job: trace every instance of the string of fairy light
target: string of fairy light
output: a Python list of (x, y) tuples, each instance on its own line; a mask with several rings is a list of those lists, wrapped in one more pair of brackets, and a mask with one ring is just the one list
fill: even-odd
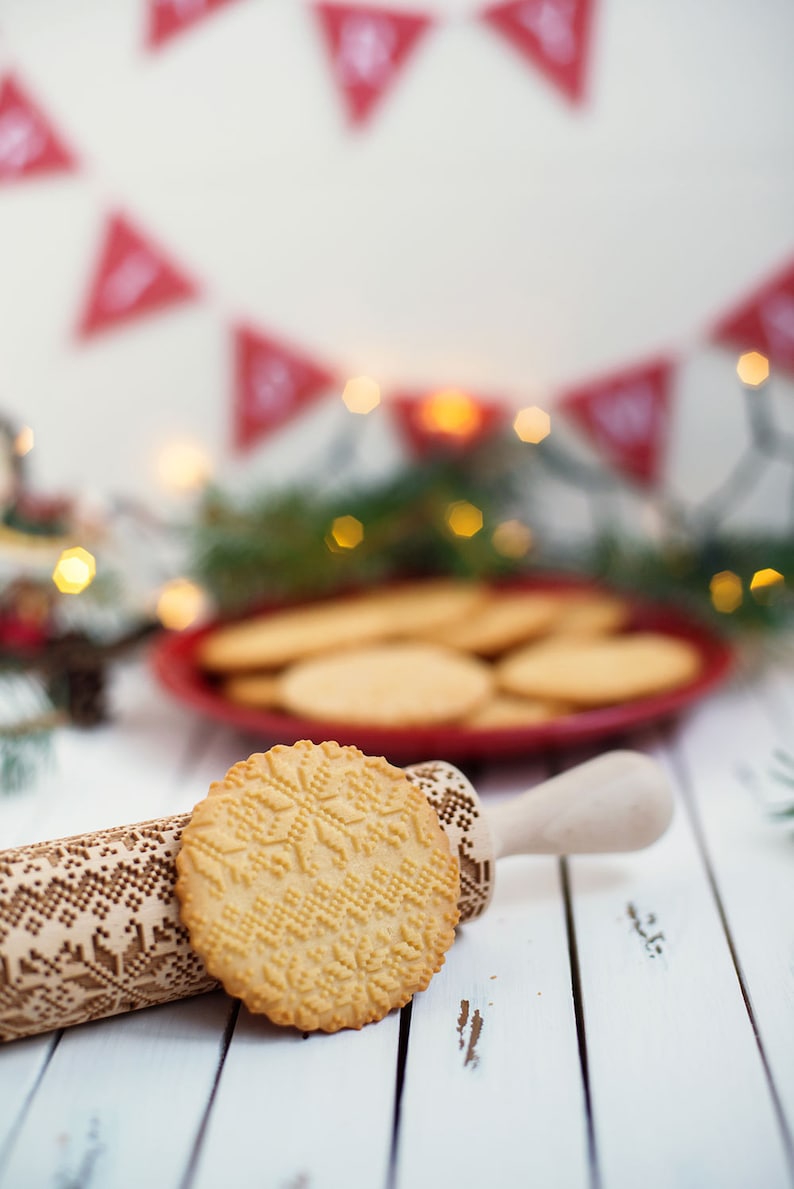
[[(670, 519), (697, 536), (712, 530), (753, 487), (769, 457), (784, 461), (792, 469), (792, 518), (794, 514), (794, 437), (778, 430), (767, 403), (756, 396), (770, 378), (769, 360), (757, 350), (741, 354), (735, 370), (748, 398), (749, 441), (726, 480), (697, 506), (686, 508), (661, 492), (658, 497)], [(511, 427), (518, 440), (530, 446), (542, 446), (538, 455), (550, 469), (593, 494), (613, 491), (622, 480), (604, 467), (586, 464), (569, 456), (559, 442), (549, 442), (552, 426), (550, 413), (534, 404), (515, 411)], [(477, 399), (460, 388), (440, 388), (417, 398), (415, 423), (435, 440), (462, 446), (477, 437), (483, 422), (484, 408)], [(534, 541), (533, 528), (521, 519), (508, 518), (488, 527), (482, 510), (467, 500), (452, 500), (442, 511), (447, 530), (456, 537), (469, 538), (488, 530), (493, 548), (504, 557), (519, 560), (531, 552)], [(200, 444), (184, 439), (165, 444), (159, 451), (157, 467), (161, 485), (174, 492), (186, 493), (203, 491), (212, 476), (212, 462)], [(786, 583), (785, 576), (773, 567), (761, 567), (745, 578), (729, 569), (711, 575), (708, 594), (715, 611), (728, 615), (738, 609), (747, 594), (761, 602)], [(165, 581), (156, 593), (155, 615), (166, 628), (180, 630), (192, 625), (208, 608), (206, 592), (191, 579), (181, 576)], [(71, 542), (59, 552), (51, 578), (60, 593), (77, 596), (89, 587), (97, 575), (97, 559), (86, 546)], [(366, 539), (367, 525), (342, 509), (329, 523), (324, 538), (325, 547), (336, 554), (356, 551)], [(367, 417), (383, 403), (380, 385), (373, 377), (362, 375), (347, 380), (341, 392), (341, 402), (354, 417)], [(12, 445), (20, 459), (34, 448), (35, 439), (31, 426), (21, 427)]]
[[(728, 479), (699, 506), (686, 509), (668, 496), (659, 496), (669, 517), (679, 525), (685, 520), (693, 533), (701, 536), (721, 521), (761, 475), (765, 461), (772, 456), (790, 463), (794, 480), (794, 437), (782, 433), (774, 423), (768, 406), (753, 395), (770, 380), (769, 358), (755, 350), (741, 353), (736, 366), (737, 375), (749, 397), (749, 441)], [(512, 427), (519, 440), (531, 445), (545, 444), (542, 454), (546, 462), (578, 485), (595, 492), (613, 490), (618, 481), (612, 472), (576, 461), (557, 445), (550, 451), (551, 418), (548, 412), (535, 405), (517, 410)], [(479, 427), (479, 406), (471, 396), (454, 388), (428, 394), (421, 403), (417, 418), (428, 432), (463, 438), (473, 437)], [(772, 567), (761, 567), (746, 580), (732, 570), (721, 570), (710, 576), (709, 597), (716, 612), (729, 615), (740, 607), (747, 591), (761, 603), (785, 583), (785, 575)], [(497, 551), (511, 558), (520, 558), (531, 550), (534, 535), (530, 526), (516, 519), (500, 522), (492, 531), (492, 542)], [(471, 537), (485, 528), (482, 510), (463, 500), (448, 505), (444, 516), (449, 530), (457, 536)], [(351, 413), (368, 414), (380, 403), (379, 386), (371, 377), (359, 377), (347, 383), (342, 398)], [(353, 517), (341, 516), (332, 522), (325, 542), (331, 549), (355, 549), (364, 540), (365, 526)], [(794, 519), (794, 481), (792, 485), (792, 514)]]

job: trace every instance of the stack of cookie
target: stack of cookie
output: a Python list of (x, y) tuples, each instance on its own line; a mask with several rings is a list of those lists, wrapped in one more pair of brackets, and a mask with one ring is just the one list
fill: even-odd
[(199, 642), (196, 659), (229, 702), (325, 723), (400, 728), (452, 724), (472, 730), (536, 725), (592, 708), (620, 704), (681, 687), (696, 679), (702, 663), (699, 651), (690, 641), (661, 632), (632, 629), (630, 603), (617, 595), (581, 588), (525, 589), (443, 579), (428, 579), (272, 612), (211, 629)]

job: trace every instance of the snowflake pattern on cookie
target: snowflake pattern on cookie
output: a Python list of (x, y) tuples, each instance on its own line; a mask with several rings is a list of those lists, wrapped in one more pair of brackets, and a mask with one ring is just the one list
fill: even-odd
[(427, 986), (453, 940), (458, 917), (459, 869), (433, 809), (400, 769), (351, 747), (302, 741), (291, 747), (280, 745), (234, 765), (225, 778), (195, 810), (178, 858), (177, 892), (192, 945), (229, 992), (276, 1023), (332, 1031), (377, 1020)]

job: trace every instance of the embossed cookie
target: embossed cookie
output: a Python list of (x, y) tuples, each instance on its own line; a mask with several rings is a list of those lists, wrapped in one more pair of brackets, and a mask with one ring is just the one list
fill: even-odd
[(472, 711), (488, 697), (494, 683), (490, 666), (476, 658), (428, 643), (395, 642), (383, 645), (340, 652), (299, 662), (287, 669), (281, 679), (280, 694), (284, 707), (295, 715), (332, 722), (404, 727), (453, 721)]
[(338, 598), (254, 617), (220, 627), (207, 634), (197, 648), (197, 660), (204, 669), (221, 672), (275, 668), (296, 659), (339, 647), (360, 644), (385, 637), (389, 616), (369, 599)]
[(503, 690), (529, 697), (557, 699), (583, 706), (607, 705), (647, 696), (684, 685), (696, 676), (700, 667), (700, 656), (694, 646), (682, 639), (650, 632), (595, 639), (552, 639), (520, 649), (506, 657), (496, 668), (497, 682)]
[(458, 919), (459, 867), (433, 809), (400, 769), (351, 747), (302, 741), (291, 747), (280, 745), (235, 764), (196, 808), (184, 831), (177, 863), (181, 918), (208, 971), (254, 1012), (263, 1013), (278, 1024), (331, 1032), (376, 1021), (426, 987), (443, 962)]
[(488, 657), (494, 656), (506, 650), (543, 634), (553, 625), (559, 614), (559, 603), (553, 596), (539, 593), (509, 591), (495, 592), (483, 605), (476, 607), (464, 618), (451, 624), (437, 627), (432, 636), (435, 642)]

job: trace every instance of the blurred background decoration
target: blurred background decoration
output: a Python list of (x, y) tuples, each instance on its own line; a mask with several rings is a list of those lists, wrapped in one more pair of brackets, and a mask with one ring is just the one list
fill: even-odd
[(0, 642), (4, 669), (38, 683), (36, 696), (11, 683), (0, 739), (38, 737), (55, 715), (86, 723), (102, 719), (105, 665), (159, 625), (183, 629), (203, 616), (404, 574), (448, 572), (496, 576), (549, 568), (578, 571), (654, 598), (674, 598), (726, 625), (777, 627), (790, 616), (794, 544), (794, 84), (789, 61), (794, 15), (788, 0), (768, 0), (761, 6), (589, 0), (522, 0), (479, 6), (459, 0), (336, 5), (299, 0), (87, 0), (4, 0), (0, 55)]

